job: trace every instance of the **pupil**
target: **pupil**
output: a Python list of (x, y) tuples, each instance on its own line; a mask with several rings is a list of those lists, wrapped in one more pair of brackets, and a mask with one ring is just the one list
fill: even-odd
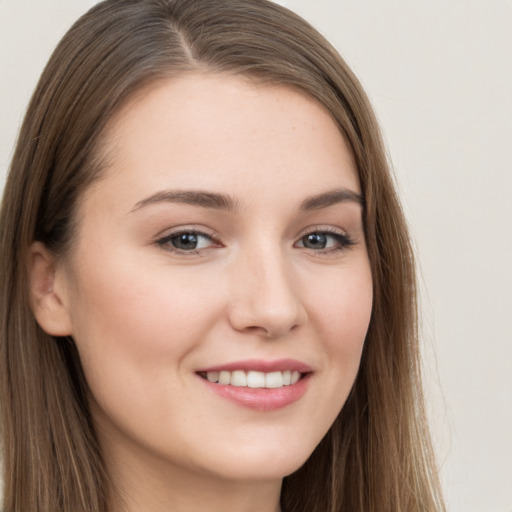
[(197, 248), (197, 235), (190, 233), (185, 233), (175, 237), (172, 241), (173, 246), (179, 249), (189, 250)]
[(315, 249), (324, 248), (326, 247), (327, 241), (326, 235), (319, 233), (314, 233), (307, 235), (304, 244), (306, 247)]

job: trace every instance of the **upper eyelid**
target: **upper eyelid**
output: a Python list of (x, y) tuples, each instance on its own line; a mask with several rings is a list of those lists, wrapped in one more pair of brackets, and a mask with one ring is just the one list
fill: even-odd
[(217, 233), (203, 226), (195, 225), (184, 225), (171, 228), (167, 228), (159, 232), (155, 237), (156, 241), (157, 240), (170, 237), (185, 233), (193, 233), (208, 237), (214, 239), (217, 237)]
[(336, 235), (336, 234), (349, 237), (348, 231), (339, 227), (330, 226), (326, 225), (314, 225), (303, 229), (298, 233), (297, 240), (309, 234), (314, 233), (324, 233)]
[(340, 245), (337, 249), (332, 248), (318, 249), (314, 250), (317, 254), (333, 252), (339, 250), (349, 249), (351, 246), (357, 245), (357, 241), (347, 230), (331, 226), (315, 226), (306, 229), (297, 239), (297, 241), (293, 244), (295, 245), (302, 241), (307, 236), (311, 234), (318, 233), (325, 234), (337, 238)]
[[(155, 239), (165, 238), (171, 236), (175, 236), (184, 233), (194, 233), (209, 237), (213, 239), (221, 236), (214, 230), (198, 225), (183, 225), (171, 228), (167, 228), (161, 231), (155, 237)], [(349, 236), (349, 233), (344, 228), (322, 225), (312, 225), (300, 230), (295, 237), (299, 239), (308, 234), (317, 232), (322, 233), (338, 234), (340, 235)]]
[[(197, 225), (184, 225), (182, 226), (178, 226), (171, 228), (167, 228), (155, 236), (155, 238), (162, 238), (170, 236), (174, 236), (183, 233), (195, 233), (213, 238), (220, 236), (213, 230)], [(339, 234), (349, 236), (346, 230), (341, 228), (329, 226), (313, 225), (302, 229), (296, 236), (297, 240), (308, 234), (317, 232), (326, 233)]]
[[(188, 229), (177, 229), (172, 231), (165, 235), (157, 237), (154, 242), (154, 244), (166, 252), (181, 257), (190, 257), (204, 255), (209, 251), (216, 248), (219, 248), (223, 245), (215, 238), (210, 234), (204, 232), (197, 229)], [(209, 239), (209, 244), (207, 247), (203, 247), (187, 250), (181, 249), (172, 245), (171, 241), (173, 238), (187, 233), (190, 234), (194, 234)]]
[(336, 238), (343, 239), (345, 243), (351, 244), (355, 243), (352, 238), (349, 234), (343, 232), (324, 230), (318, 230), (314, 231), (310, 231), (305, 233), (298, 238), (296, 244), (302, 240), (309, 235), (318, 233)]
[[(160, 232), (154, 239), (156, 243), (168, 240), (181, 234), (192, 233), (206, 237), (216, 244), (222, 245), (222, 237), (216, 231), (208, 229), (204, 226), (194, 225), (183, 225), (172, 228), (168, 228)], [(346, 230), (339, 227), (320, 225), (312, 225), (301, 230), (295, 237), (294, 245), (304, 237), (313, 233), (323, 233), (335, 236), (337, 235), (346, 238), (352, 242), (354, 242), (353, 238)]]
[[(220, 239), (213, 233), (209, 233), (201, 229), (184, 227), (182, 228), (175, 228), (170, 231), (169, 230), (165, 230), (155, 237), (154, 242), (156, 244), (162, 246), (174, 238), (184, 234), (194, 234), (199, 236), (204, 237), (210, 240), (212, 246), (221, 245)], [(207, 248), (203, 248), (197, 250), (200, 251)], [(179, 252), (180, 250), (176, 248), (175, 251)], [(189, 252), (194, 252), (192, 251), (186, 251)]]

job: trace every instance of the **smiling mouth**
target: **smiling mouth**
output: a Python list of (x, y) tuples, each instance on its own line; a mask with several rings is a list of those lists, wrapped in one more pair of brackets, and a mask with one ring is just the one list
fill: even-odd
[(294, 385), (308, 374), (293, 370), (267, 372), (253, 371), (236, 370), (234, 371), (216, 371), (198, 372), (199, 376), (211, 383), (236, 387), (243, 387), (256, 389), (260, 388), (273, 389)]

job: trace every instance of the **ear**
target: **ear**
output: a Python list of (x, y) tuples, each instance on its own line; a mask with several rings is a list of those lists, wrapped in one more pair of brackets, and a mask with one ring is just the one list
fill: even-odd
[(57, 272), (56, 259), (42, 243), (34, 242), (31, 246), (29, 252), (28, 265), (31, 305), (37, 322), (44, 331), (52, 336), (65, 336), (72, 335), (72, 326), (68, 310), (64, 275)]

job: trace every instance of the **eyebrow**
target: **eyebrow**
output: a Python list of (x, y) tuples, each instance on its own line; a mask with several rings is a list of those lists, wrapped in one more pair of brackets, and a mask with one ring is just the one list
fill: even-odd
[[(164, 190), (156, 193), (138, 202), (132, 210), (133, 212), (149, 205), (161, 203), (179, 203), (219, 210), (235, 211), (237, 207), (236, 201), (228, 195), (203, 191)], [(308, 211), (322, 209), (339, 203), (350, 202), (363, 206), (364, 202), (361, 195), (353, 191), (347, 189), (341, 188), (318, 194), (305, 199), (300, 205), (299, 211)]]
[(348, 202), (357, 204), (364, 207), (364, 201), (362, 195), (348, 189), (341, 188), (318, 194), (306, 199), (301, 203), (300, 208), (301, 211), (305, 211), (316, 210), (326, 208), (335, 204)]
[(167, 190), (159, 192), (144, 199), (138, 202), (133, 209), (132, 212), (149, 205), (160, 203), (180, 203), (214, 209), (232, 211), (236, 209), (236, 203), (230, 196), (223, 194), (200, 191), (182, 191)]

